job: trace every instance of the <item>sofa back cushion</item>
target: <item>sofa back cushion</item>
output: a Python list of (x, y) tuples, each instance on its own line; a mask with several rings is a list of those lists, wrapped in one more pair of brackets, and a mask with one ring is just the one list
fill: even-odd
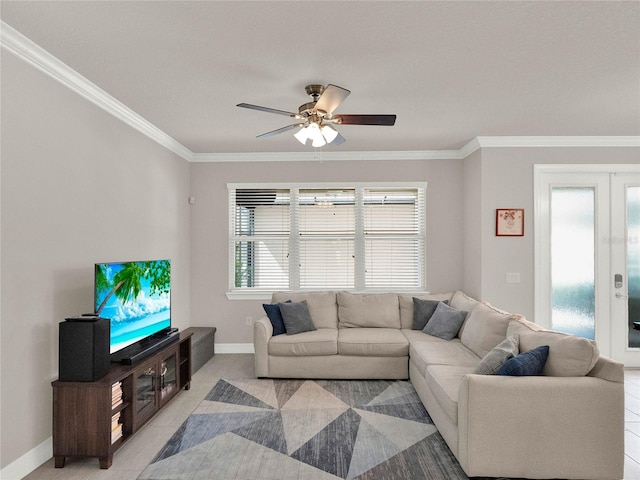
[(483, 303), (477, 303), (467, 317), (461, 329), (460, 337), (463, 344), (477, 355), (482, 358), (501, 342), (506, 338), (508, 326), (512, 320), (520, 317), (501, 311)]
[(338, 320), (338, 313), (336, 301), (336, 292), (332, 291), (326, 292), (310, 292), (300, 293), (274, 292), (272, 296), (272, 303), (282, 303), (290, 300), (293, 302), (299, 302), (306, 300), (311, 318), (316, 328), (337, 328)]
[[(466, 294), (461, 290), (456, 290), (453, 294), (449, 303), (450, 306), (456, 309), (468, 312), (467, 317), (468, 317), (474, 308), (481, 303), (481, 302), (471, 297)], [(461, 334), (464, 328), (464, 324), (459, 334)]]
[(542, 345), (549, 345), (549, 355), (543, 371), (544, 375), (551, 376), (585, 376), (592, 370), (599, 357), (599, 350), (595, 342), (582, 337), (543, 329), (542, 327), (525, 319), (521, 318), (510, 323), (507, 331), (507, 335), (519, 334), (520, 352), (526, 352)]
[(398, 294), (400, 313), (401, 329), (412, 329), (413, 325), (414, 307), (413, 297), (420, 299), (440, 301), (449, 301), (452, 295), (452, 291), (447, 293), (439, 293), (435, 294), (427, 293), (405, 294)]
[(378, 328), (396, 328), (400, 329), (400, 319), (398, 295), (394, 293), (364, 294), (355, 294), (347, 292), (338, 292), (337, 295), (339, 326), (341, 328), (359, 327)]

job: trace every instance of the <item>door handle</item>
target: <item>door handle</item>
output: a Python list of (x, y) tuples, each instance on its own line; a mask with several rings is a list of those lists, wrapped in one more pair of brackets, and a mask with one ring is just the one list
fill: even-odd
[(618, 292), (618, 293), (615, 294), (615, 297), (619, 299), (622, 298), (628, 298), (628, 295), (625, 295)]

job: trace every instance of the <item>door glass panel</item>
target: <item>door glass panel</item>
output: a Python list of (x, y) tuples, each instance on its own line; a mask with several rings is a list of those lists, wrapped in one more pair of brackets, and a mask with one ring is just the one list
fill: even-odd
[(640, 329), (634, 329), (634, 322), (640, 322), (640, 187), (627, 187), (626, 207), (627, 215), (627, 264), (628, 286), (628, 295), (629, 347), (634, 348), (640, 348)]
[(553, 187), (551, 194), (551, 276), (552, 328), (558, 331), (575, 334), (591, 339), (595, 337), (595, 189), (591, 187)]

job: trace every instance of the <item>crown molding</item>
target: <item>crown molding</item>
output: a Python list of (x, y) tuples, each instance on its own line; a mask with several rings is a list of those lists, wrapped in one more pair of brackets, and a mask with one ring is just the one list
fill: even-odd
[(322, 150), (302, 152), (256, 152), (234, 153), (194, 153), (191, 162), (202, 163), (235, 162), (315, 161), (398, 160), (457, 160), (464, 159), (476, 151), (483, 148), (564, 147), (640, 147), (640, 136), (519, 136), (515, 137), (505, 136), (494, 136), (490, 137), (475, 137), (458, 150), (426, 150), (404, 151), (332, 151)]
[(295, 152), (256, 152), (234, 153), (194, 153), (191, 162), (202, 163), (233, 162), (269, 162), (314, 161), (318, 162), (329, 161), (355, 161), (366, 160), (370, 161), (383, 160), (418, 160), (447, 159), (461, 159), (460, 150), (397, 151), (330, 151), (317, 149), (317, 151)]
[(301, 152), (275, 152), (197, 153), (193, 152), (119, 101), (22, 34), (4, 22), (0, 20), (0, 46), (17, 57), (41, 71), (79, 95), (187, 161), (197, 163), (238, 162), (340, 161), (379, 160), (460, 160), (483, 148), (526, 147), (640, 147), (640, 136), (491, 136), (475, 137), (458, 150), (369, 151), (339, 151), (317, 150)]
[(640, 136), (512, 136), (488, 136), (486, 137), (477, 137), (468, 144), (462, 150), (477, 140), (477, 148), (525, 147), (640, 147)]
[(112, 115), (174, 153), (187, 160), (191, 160), (192, 152), (181, 144), (103, 90), (60, 60), (39, 46), (4, 22), (0, 23), (0, 46), (27, 63), (51, 77), (82, 97), (88, 100)]

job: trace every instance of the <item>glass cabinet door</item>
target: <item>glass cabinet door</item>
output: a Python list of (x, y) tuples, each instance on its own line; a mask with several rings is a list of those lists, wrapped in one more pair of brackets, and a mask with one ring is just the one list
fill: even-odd
[(162, 405), (176, 394), (178, 390), (177, 356), (177, 354), (175, 353), (163, 359), (160, 364), (159, 377), (159, 383), (160, 405)]
[(156, 409), (156, 395), (155, 391), (156, 387), (156, 369), (155, 365), (151, 365), (147, 368), (145, 368), (137, 373), (136, 377), (135, 406), (136, 416), (141, 422), (147, 415), (151, 415)]

